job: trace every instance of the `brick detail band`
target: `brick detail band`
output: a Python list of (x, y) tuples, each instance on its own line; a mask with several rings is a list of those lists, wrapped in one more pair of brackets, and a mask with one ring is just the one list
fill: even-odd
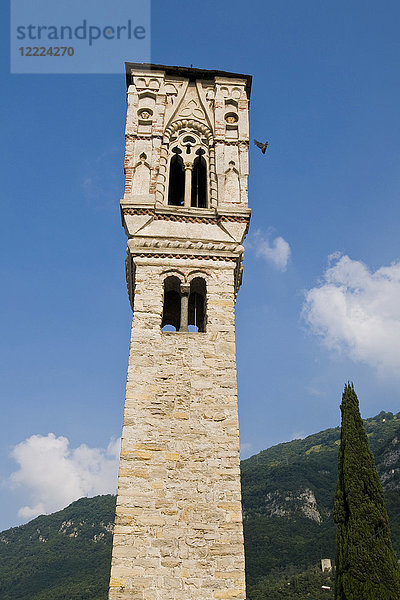
[(216, 217), (207, 217), (172, 214), (156, 213), (154, 209), (140, 208), (131, 208), (123, 207), (121, 210), (123, 215), (146, 215), (153, 216), (155, 220), (159, 220), (179, 222), (204, 223), (208, 224), (215, 223), (231, 222), (248, 223), (249, 221), (249, 217), (243, 216), (227, 215), (223, 215)]
[(178, 254), (157, 253), (137, 252), (131, 249), (130, 253), (132, 257), (153, 258), (164, 258), (181, 259), (202, 260), (225, 261), (237, 261), (237, 257), (230, 256), (230, 257), (214, 255), (200, 255)]
[(139, 135), (138, 134), (126, 133), (125, 135), (125, 139), (128, 140), (138, 140), (143, 139), (141, 140), (156, 139), (161, 139), (164, 137), (161, 135), (159, 135), (151, 133)]

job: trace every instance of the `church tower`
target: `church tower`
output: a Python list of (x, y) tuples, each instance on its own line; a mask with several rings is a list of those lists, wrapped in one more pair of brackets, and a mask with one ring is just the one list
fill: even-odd
[(133, 313), (109, 595), (109, 600), (244, 600), (246, 596), (240, 477), (235, 342), (235, 300), (242, 278), (243, 243), (250, 217), (247, 200), (248, 160), (248, 112), (251, 76), (226, 72), (180, 67), (127, 63), (126, 182), (121, 208), (122, 220), (128, 239), (126, 264), (127, 286)]

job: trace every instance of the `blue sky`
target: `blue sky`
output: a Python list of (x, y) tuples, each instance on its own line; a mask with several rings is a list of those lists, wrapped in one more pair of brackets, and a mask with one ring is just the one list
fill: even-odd
[[(400, 411), (399, 206), (400, 44), (398, 32), (400, 9), (398, 2), (296, 0), (239, 2), (235, 1), (152, 0), (151, 62), (251, 73), (254, 77), (250, 111), (251, 138), (270, 140), (266, 156), (250, 145), (249, 203), (253, 211), (245, 262), (244, 282), (237, 301), (237, 346), (241, 445), (245, 457), (274, 444), (339, 424), (339, 404), (344, 382), (353, 379), (365, 418), (383, 410)], [(123, 60), (136, 61), (135, 55), (122, 57), (120, 75), (9, 75), (8, 12), (2, 9), (2, 122), (1, 317), (0, 370), (2, 409), (0, 445), (0, 530), (22, 522), (39, 510), (53, 510), (74, 496), (105, 491), (113, 486), (117, 449), (110, 441), (120, 437), (131, 318), (124, 276), (125, 238), (120, 222), (119, 201), (122, 194), (125, 106)]]

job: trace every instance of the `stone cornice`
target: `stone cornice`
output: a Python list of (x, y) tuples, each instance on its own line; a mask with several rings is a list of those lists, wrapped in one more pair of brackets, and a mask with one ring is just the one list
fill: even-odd
[(137, 251), (138, 252), (131, 252), (132, 257), (150, 258), (173, 259), (205, 260), (222, 261), (236, 261), (238, 257), (230, 256), (208, 255), (194, 254), (196, 255), (188, 254), (166, 253), (153, 253)]
[(244, 249), (242, 245), (235, 242), (219, 242), (194, 239), (187, 240), (177, 239), (156, 238), (141, 236), (134, 236), (128, 240), (128, 247), (131, 253), (140, 251), (146, 253), (162, 253), (178, 255), (186, 255), (200, 256), (211, 253), (216, 256), (226, 256), (235, 259), (243, 253)]
[(154, 217), (157, 220), (161, 220), (182, 222), (205, 223), (217, 223), (225, 221), (247, 223), (250, 218), (242, 215), (217, 215), (213, 217), (207, 217), (187, 215), (169, 214), (155, 214)]
[(236, 210), (229, 209), (225, 210), (221, 208), (220, 210), (205, 210), (200, 213), (196, 212), (192, 209), (173, 207), (173, 211), (167, 207), (136, 206), (131, 203), (121, 201), (121, 216), (128, 215), (148, 215), (156, 220), (197, 223), (216, 224), (227, 222), (249, 223), (251, 213), (250, 209)]

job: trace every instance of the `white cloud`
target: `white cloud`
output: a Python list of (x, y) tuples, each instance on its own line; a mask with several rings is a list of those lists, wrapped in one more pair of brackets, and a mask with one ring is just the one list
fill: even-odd
[(300, 440), (305, 438), (306, 437), (306, 433), (303, 431), (294, 431), (290, 439), (290, 441), (296, 440)]
[(291, 249), (289, 244), (283, 237), (277, 236), (273, 240), (271, 230), (264, 234), (260, 231), (256, 231), (252, 237), (249, 246), (254, 249), (257, 256), (262, 258), (265, 260), (277, 269), (283, 272), (286, 270), (291, 253)]
[(106, 449), (91, 448), (84, 444), (74, 449), (70, 448), (68, 439), (62, 436), (57, 437), (50, 432), (47, 436), (33, 435), (14, 447), (11, 454), (18, 464), (20, 469), (11, 474), (9, 482), (11, 487), (20, 487), (25, 489), (32, 505), (20, 507), (18, 514), (22, 519), (31, 519), (40, 514), (52, 512), (63, 508), (73, 501), (84, 496), (93, 496), (98, 494), (115, 493), (116, 489), (120, 444), (120, 440), (112, 440)]
[(245, 442), (244, 443), (240, 443), (240, 458), (243, 459), (247, 458), (251, 455), (253, 450), (253, 446), (251, 443)]
[(345, 353), (354, 360), (365, 363), (375, 368), (382, 374), (400, 375), (400, 261), (388, 266), (384, 266), (373, 272), (363, 263), (335, 253), (329, 257), (331, 267), (326, 270), (320, 285), (307, 291), (303, 308), (303, 316), (313, 332), (322, 338), (327, 347)]

